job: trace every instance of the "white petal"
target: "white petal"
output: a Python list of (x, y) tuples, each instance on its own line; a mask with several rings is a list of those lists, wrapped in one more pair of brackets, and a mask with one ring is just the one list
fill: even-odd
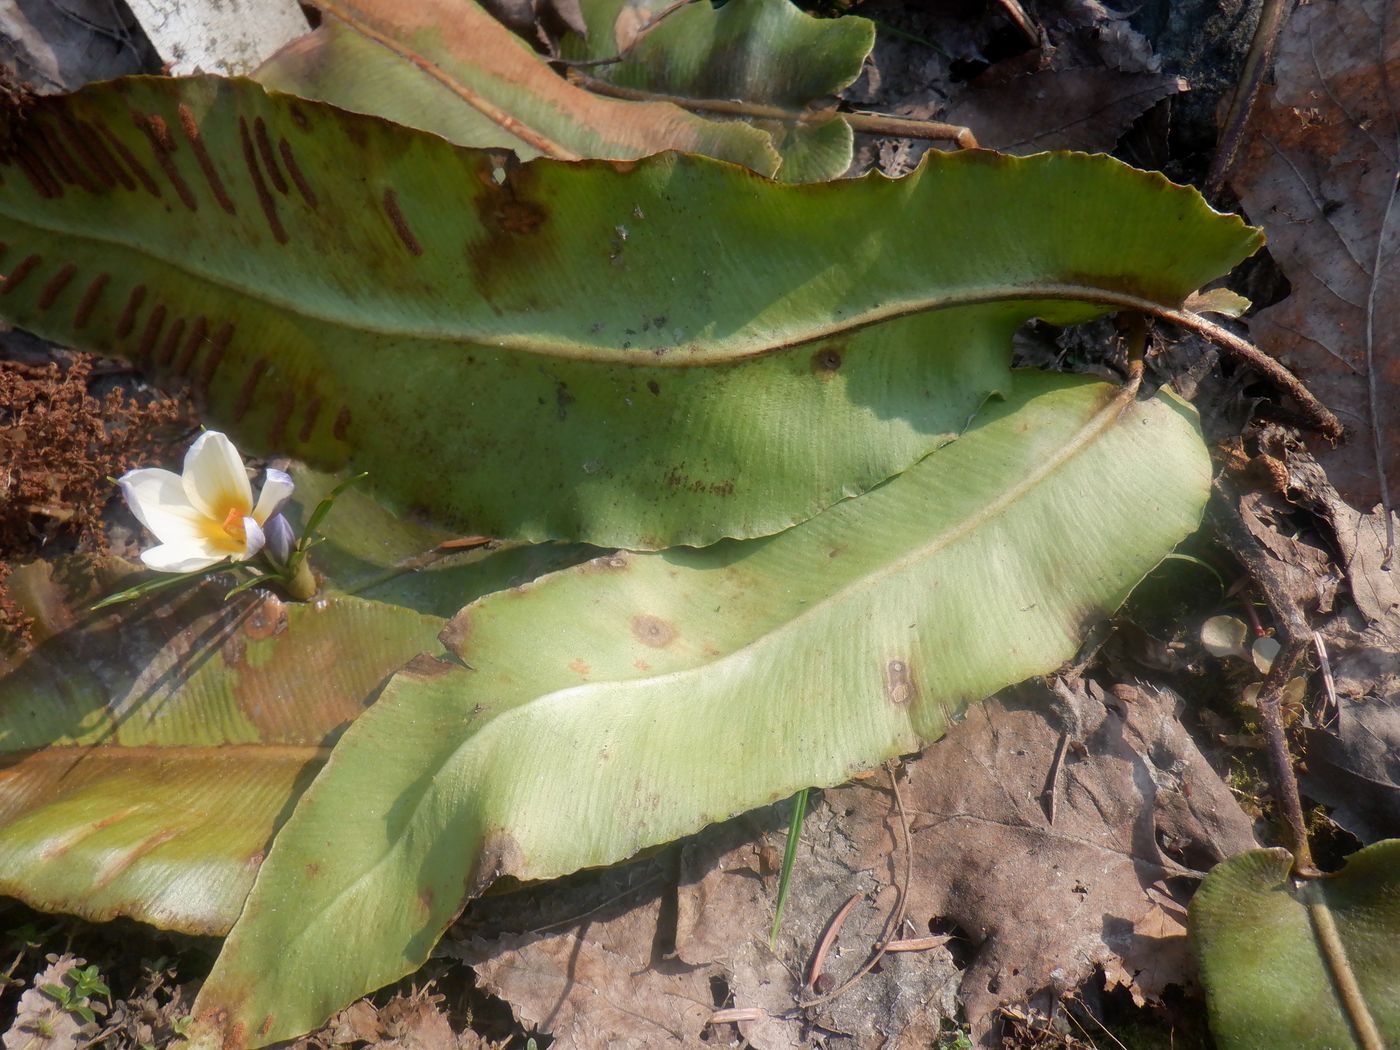
[(242, 553), (233, 555), (236, 561), (244, 561), (253, 557), (262, 549), (265, 543), (265, 535), (259, 523), (250, 515), (243, 518), (243, 525), (245, 532), (245, 546)]
[(142, 552), (141, 559), (148, 567), (157, 571), (176, 573), (193, 571), (207, 567), (227, 559), (229, 554), (222, 552), (212, 552), (200, 549), (197, 545), (172, 543), (159, 546)]
[(252, 507), (251, 487), (240, 455), (226, 436), (216, 431), (205, 431), (194, 443), (186, 454), (182, 482), (189, 503), (215, 521), (222, 523), (231, 511), (236, 510), (240, 516), (247, 515)]
[(287, 472), (273, 468), (267, 468), (265, 480), (252, 516), (260, 523), (265, 524), (270, 517), (279, 511), (294, 492), (294, 482)]
[(157, 468), (145, 468), (128, 472), (118, 479), (122, 494), (134, 516), (162, 542), (180, 542), (184, 540), (196, 540), (204, 535), (206, 518), (190, 504), (186, 496), (181, 477), (169, 471)]

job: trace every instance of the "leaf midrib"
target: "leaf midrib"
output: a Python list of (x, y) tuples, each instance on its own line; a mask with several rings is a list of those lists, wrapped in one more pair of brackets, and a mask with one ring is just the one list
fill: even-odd
[(746, 662), (761, 648), (777, 644), (786, 635), (799, 631), (807, 622), (848, 601), (854, 595), (874, 587), (943, 552), (993, 519), (1065, 467), (1116, 425), (1124, 410), (1133, 403), (1137, 389), (1129, 385), (1098, 409), (1051, 458), (1009, 486), (1002, 494), (955, 525), (875, 570), (866, 573), (749, 642), (713, 660), (666, 673), (635, 678), (582, 683), (547, 692), (488, 717), (443, 763), (444, 767), (456, 761), (463, 750), (478, 745), (483, 735), (501, 725), (511, 725), (520, 718), (535, 718), (542, 705), (586, 703), (591, 694), (651, 689), (662, 683), (677, 683), (689, 676), (722, 674), (726, 665)]
[[(753, 341), (745, 348), (733, 351), (676, 349), (664, 354), (648, 349), (627, 350), (485, 332), (474, 334), (369, 323), (348, 324), (342, 315), (305, 309), (306, 298), (285, 300), (267, 293), (276, 283), (267, 282), (252, 290), (224, 277), (180, 263), (151, 249), (120, 238), (77, 231), (0, 211), (7, 218), (42, 235), (65, 237), (84, 243), (113, 247), (146, 258), (189, 279), (291, 315), (350, 332), (391, 337), (419, 342), (459, 344), (595, 363), (668, 368), (704, 367), (750, 359), (791, 349), (913, 315), (957, 307), (1019, 302), (1066, 301), (1166, 316), (1174, 312), (1171, 305), (1140, 296), (1089, 285), (1069, 283), (987, 285), (869, 309), (845, 319), (811, 327), (808, 331), (781, 340)], [(337, 300), (352, 309), (355, 305), (346, 297)]]

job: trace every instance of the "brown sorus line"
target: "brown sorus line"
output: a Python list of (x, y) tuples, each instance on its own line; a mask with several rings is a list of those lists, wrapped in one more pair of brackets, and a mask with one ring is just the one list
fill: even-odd
[(100, 133), (106, 141), (117, 153), (125, 165), (134, 173), (148, 193), (158, 198), (162, 196), (161, 189), (150, 174), (123, 142), (105, 127), (99, 127)]
[(275, 203), (267, 186), (256, 157), (246, 118), (240, 116), (239, 121), (240, 138), (245, 164), (254, 183), (255, 191), (269, 227), (276, 241), (285, 245), (288, 239), (277, 213)]
[(208, 355), (204, 359), (196, 385), (201, 395), (207, 391), (235, 329), (231, 322), (224, 322), (212, 338)]
[(184, 103), (179, 103), (178, 112), (182, 129), (195, 155), (197, 163), (217, 202), (227, 214), (236, 215), (236, 208), (221, 180), (205, 145), (191, 109)]
[(132, 117), (137, 126), (146, 136), (150, 144), (153, 156), (184, 205), (191, 211), (198, 211), (198, 202), (176, 167), (170, 155), (175, 146), (164, 120), (157, 115), (146, 116), (133, 112)]
[(163, 367), (168, 366), (174, 359), (176, 349), (185, 327), (185, 320), (181, 318), (176, 318), (168, 329), (154, 360), (155, 364)]
[(314, 210), (318, 209), (318, 199), (316, 194), (305, 178), (296, 161), (289, 143), (285, 138), (280, 138), (279, 147), (282, 159), (287, 168), (288, 172), (308, 206)]
[(134, 326), (136, 315), (144, 299), (147, 290), (145, 284), (136, 284), (131, 291), (115, 330), (115, 337), (122, 340), (129, 335)]
[(385, 190), (382, 199), (383, 208), (398, 236), (406, 248), (415, 256), (422, 256), (423, 248), (406, 221), (398, 205), (395, 191), (391, 188)]
[(75, 329), (82, 329), (88, 322), (100, 296), (105, 289), (110, 280), (110, 275), (104, 271), (95, 276), (85, 291), (74, 312), (73, 321)]
[(254, 135), (266, 169), (273, 186), (279, 193), (285, 195), (288, 191), (288, 185), (281, 173), (272, 145), (264, 118), (259, 116), (254, 119)]
[(117, 180), (97, 152), (93, 141), (94, 135), (89, 131), (88, 136), (82, 133), (73, 119), (65, 113), (58, 118), (58, 127), (68, 144), (97, 179), (110, 188), (115, 187)]
[(201, 314), (195, 320), (188, 338), (178, 357), (172, 364), (172, 368), (175, 373), (182, 376), (187, 374), (200, 348), (206, 339), (208, 325), (207, 319)]
[(251, 409), (256, 389), (267, 369), (269, 363), (265, 357), (259, 357), (253, 363), (238, 393), (232, 411), (232, 417), (234, 421), (241, 420), (247, 413)]
[(164, 304), (157, 302), (153, 307), (139, 341), (136, 353), (142, 360), (149, 361), (154, 351), (156, 341), (164, 324), (166, 313), (166, 308)]
[(307, 404), (303, 421), (298, 434), (299, 441), (304, 444), (309, 442), (314, 431), (315, 424), (323, 401), (319, 396), (312, 396)]
[(30, 254), (23, 259), (6, 277), (0, 289), (0, 296), (8, 296), (41, 264), (43, 257), (39, 254)]
[(57, 297), (71, 280), (77, 269), (76, 265), (71, 262), (65, 262), (43, 288), (37, 300), (37, 305), (40, 310), (47, 310), (52, 306)]

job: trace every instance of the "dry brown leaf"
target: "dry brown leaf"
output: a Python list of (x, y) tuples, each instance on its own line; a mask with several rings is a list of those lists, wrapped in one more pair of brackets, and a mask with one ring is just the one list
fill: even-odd
[[(804, 1014), (794, 1008), (811, 952), (825, 924), (851, 893), (861, 899), (842, 928), (825, 968), (840, 982), (865, 960), (895, 902), (894, 888), (853, 868), (846, 814), (868, 803), (883, 812), (890, 798), (876, 787), (857, 785), (828, 792), (807, 817), (777, 952), (768, 948), (786, 806), (771, 808), (757, 824), (753, 817), (717, 826), (656, 857), (611, 871), (587, 874), (527, 893), (475, 902), (468, 914), (465, 943), (445, 942), (442, 951), (474, 965), (481, 985), (510, 1003), (523, 1023), (553, 1034), (558, 1048), (748, 1045), (763, 1050), (813, 1047), (835, 1032), (852, 1048), (928, 1047), (942, 1018), (954, 1014), (957, 972), (946, 946), (888, 956), (879, 973), (864, 977), (853, 993)], [(482, 928), (535, 928), (536, 934), (481, 933)]]
[[(916, 927), (941, 919), (952, 922), (976, 944), (976, 953), (961, 982), (960, 997), (973, 1029), (985, 1035), (999, 1005), (1029, 1001), (1041, 1010), (1103, 968), (1110, 984), (1122, 983), (1139, 1000), (1158, 998), (1167, 986), (1191, 981), (1182, 905), (1197, 873), (1234, 852), (1254, 846), (1250, 822), (1175, 717), (1172, 698), (1142, 688), (1133, 702), (1094, 699), (1082, 692), (1053, 705), (1044, 688), (1027, 688), (973, 708), (963, 724), (908, 765), (906, 800), (915, 832), (916, 865), (909, 914)], [(877, 812), (854, 813), (849, 825), (865, 849), (865, 863), (882, 866), (892, 829)]]
[(1251, 117), (1247, 141), (1230, 179), (1252, 221), (1264, 225), (1272, 253), (1293, 286), (1290, 296), (1253, 318), (1250, 331), (1258, 343), (1292, 369), (1340, 417), (1351, 437), (1336, 450), (1321, 442), (1314, 448), (1333, 485), (1355, 506), (1366, 511), (1380, 501), (1378, 462), (1372, 435), (1383, 434), (1382, 468), (1393, 489), (1400, 480), (1395, 458), (1400, 415), (1400, 362), (1393, 350), (1394, 317), (1400, 309), (1400, 276), (1393, 265), (1396, 245), (1395, 196), (1400, 129), (1397, 102), (1389, 85), (1400, 84), (1400, 4), (1395, 0), (1321, 0), (1296, 9), (1277, 44), (1276, 87), (1264, 89)]
[[(1057, 0), (1036, 5), (1035, 12), (1042, 25), (1045, 47), (997, 62), (965, 84), (966, 67), (984, 62), (981, 50), (1007, 29), (1008, 17), (1000, 5), (937, 5), (937, 13), (919, 18), (912, 40), (880, 33), (865, 77), (844, 94), (857, 104), (920, 119), (934, 119), (969, 126), (983, 146), (1020, 154), (1059, 148), (1107, 151), (1139, 116), (1163, 98), (1187, 88), (1183, 79), (1161, 72), (1148, 40), (1130, 26), (1125, 16), (1087, 0)], [(867, 144), (860, 152), (861, 163), (869, 164), (878, 156), (882, 171), (897, 175), (910, 171), (930, 145), (925, 142), (887, 140), (874, 147)], [(899, 12), (863, 11), (887, 21), (899, 22)], [(942, 53), (920, 42), (920, 38), (937, 40)]]
[(1119, 138), (1139, 116), (1163, 98), (1188, 89), (1185, 79), (1156, 72), (1129, 73), (1107, 68), (1028, 68), (1020, 59), (1000, 63), (973, 81), (939, 119), (972, 128), (982, 146), (1020, 155), (1055, 149), (1071, 149), (1091, 152), (1111, 150)]
[(29, 988), (20, 997), (13, 1021), (1, 1040), (4, 1050), (75, 1050), (97, 1033), (97, 1025), (84, 1023), (80, 1017), (64, 1009), (57, 1000), (42, 990), (45, 986), (65, 986), (65, 976), (75, 968), (84, 965), (85, 960), (66, 953), (60, 956), (48, 955), (49, 965), (34, 977)]

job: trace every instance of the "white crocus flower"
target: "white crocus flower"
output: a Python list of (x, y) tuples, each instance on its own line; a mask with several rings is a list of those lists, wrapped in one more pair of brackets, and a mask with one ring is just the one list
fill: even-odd
[(139, 521), (160, 540), (160, 545), (142, 552), (141, 558), (148, 567), (163, 572), (188, 572), (206, 568), (226, 560), (245, 561), (258, 554), (265, 544), (264, 525), (282, 506), (294, 491), (291, 477), (283, 471), (270, 468), (255, 506), (248, 477), (238, 451), (224, 434), (208, 430), (198, 437), (185, 456), (182, 476), (160, 468), (137, 469), (124, 474), (118, 481), (128, 506)]

